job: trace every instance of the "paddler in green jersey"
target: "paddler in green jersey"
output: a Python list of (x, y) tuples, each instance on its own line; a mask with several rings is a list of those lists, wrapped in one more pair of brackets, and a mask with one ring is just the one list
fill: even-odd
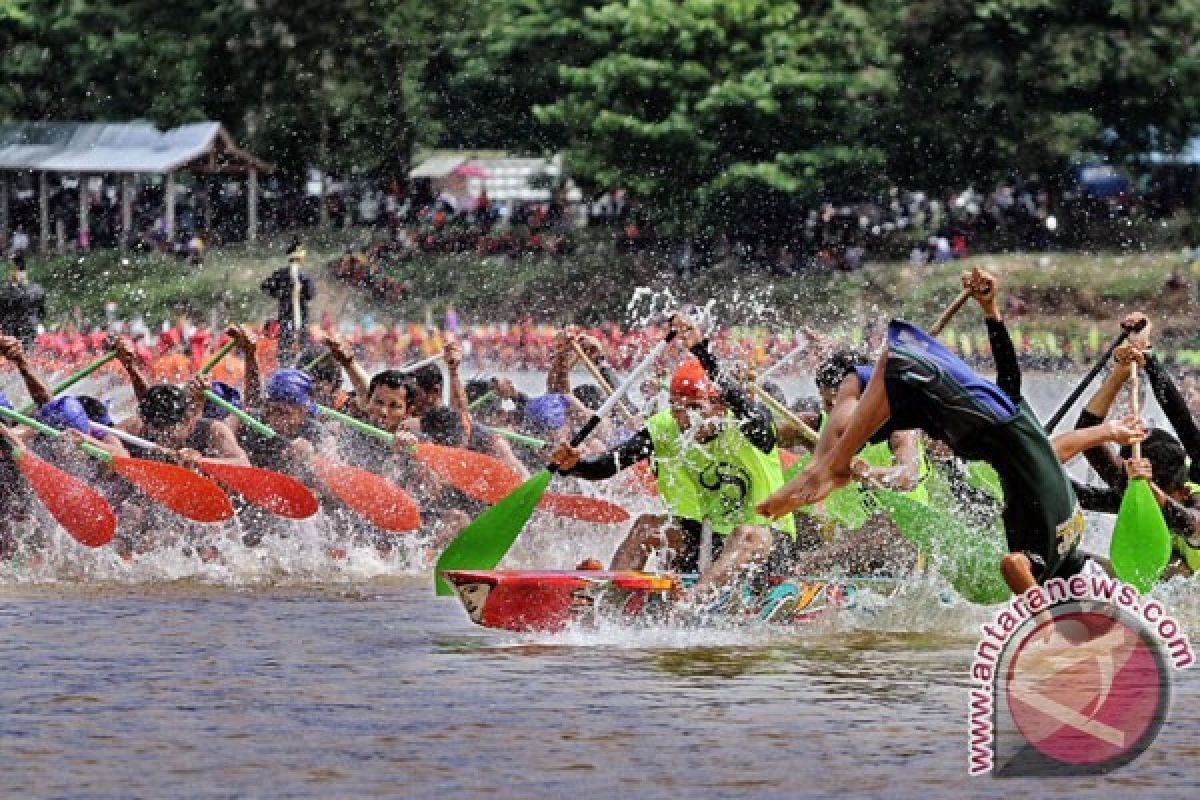
[[(650, 417), (644, 427), (620, 445), (603, 453), (582, 458), (578, 450), (563, 443), (550, 459), (567, 475), (602, 481), (643, 460), (649, 459), (669, 514), (641, 514), (611, 561), (612, 570), (643, 569), (652, 552), (667, 550), (669, 567), (681, 572), (701, 572), (695, 586), (677, 602), (708, 604), (747, 572), (785, 573), (792, 551), (795, 527), (790, 516), (774, 522), (754, 512), (754, 506), (783, 484), (774, 423), (768, 410), (750, 398), (737, 382), (722, 374), (701, 330), (680, 314), (671, 321), (681, 341), (695, 356), (677, 369), (670, 380), (669, 408)], [(713, 533), (710, 552), (701, 552), (706, 521)]]

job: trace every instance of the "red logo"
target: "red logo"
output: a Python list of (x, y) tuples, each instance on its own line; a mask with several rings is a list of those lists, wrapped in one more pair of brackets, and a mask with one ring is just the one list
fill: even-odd
[(1032, 631), (1016, 640), (1006, 655), (1007, 665), (1000, 674), (995, 698), (1019, 736), (1008, 739), (1012, 747), (998, 773), (1029, 774), (1103, 773), (1127, 763), (1149, 747), (1161, 727), (1169, 704), (1170, 686), (1168, 668), (1157, 640), (1136, 617), (1110, 605), (1072, 603), (1054, 608), (1051, 619), (1032, 624)]

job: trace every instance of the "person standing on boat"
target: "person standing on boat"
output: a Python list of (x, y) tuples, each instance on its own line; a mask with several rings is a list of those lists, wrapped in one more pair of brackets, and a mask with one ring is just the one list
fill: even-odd
[[(783, 484), (775, 427), (769, 410), (751, 399), (737, 381), (723, 375), (701, 329), (680, 314), (671, 321), (681, 341), (693, 356), (674, 372), (669, 386), (670, 407), (650, 417), (643, 428), (622, 444), (603, 453), (586, 457), (568, 444), (559, 444), (551, 458), (564, 475), (602, 481), (641, 461), (649, 459), (669, 514), (642, 514), (614, 555), (611, 570), (643, 569), (652, 552), (666, 550), (675, 554), (671, 567), (681, 572), (701, 572), (695, 586), (679, 600), (679, 606), (700, 605), (713, 609), (733, 594), (727, 590), (748, 572), (764, 570), (773, 575), (784, 571), (793, 551), (795, 527), (790, 515), (774, 522), (754, 511), (754, 506)], [(713, 534), (707, 553), (704, 549), (706, 520)]]
[(273, 272), (261, 285), (262, 291), (278, 301), (279, 340), (280, 354), (296, 354), (308, 324), (311, 300), (316, 296), (313, 281), (300, 270), (306, 258), (306, 252), (299, 243), (295, 242), (288, 248), (288, 265)]

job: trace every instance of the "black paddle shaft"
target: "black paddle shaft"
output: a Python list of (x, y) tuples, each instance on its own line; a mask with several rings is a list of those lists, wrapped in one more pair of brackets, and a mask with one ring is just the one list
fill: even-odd
[(1044, 425), (1044, 429), (1047, 434), (1052, 434), (1059, 423), (1066, 414), (1099, 373), (1117, 348), (1133, 333), (1139, 332), (1145, 328), (1146, 323), (1143, 319), (1141, 324), (1135, 327), (1122, 327), (1122, 331), (1055, 413)]

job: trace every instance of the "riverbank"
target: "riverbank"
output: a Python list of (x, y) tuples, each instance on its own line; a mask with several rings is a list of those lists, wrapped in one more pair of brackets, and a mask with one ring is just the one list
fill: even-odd
[[(1200, 277), (1200, 263), (1177, 251), (1130, 254), (1042, 253), (980, 256), (941, 264), (872, 263), (855, 272), (801, 272), (790, 276), (726, 265), (684, 275), (661, 269), (647, 254), (615, 255), (606, 242), (585, 238), (572, 254), (511, 257), (468, 254), (420, 255), (386, 266), (386, 273), (408, 289), (399, 301), (385, 301), (335, 279), (324, 265), (345, 252), (362, 233), (343, 231), (308, 239), (308, 272), (319, 280), (315, 312), (359, 320), (366, 315), (379, 322), (438, 318), (451, 302), (469, 322), (512, 321), (528, 316), (546, 323), (628, 321), (629, 300), (639, 286), (670, 293), (681, 302), (716, 300), (718, 317), (726, 324), (777, 327), (816, 324), (829, 329), (854, 328), (889, 315), (931, 320), (957, 292), (959, 271), (976, 265), (997, 273), (1013, 305), (1008, 312), (1018, 325), (1074, 339), (1096, 325), (1105, 330), (1131, 309), (1145, 310), (1156, 319), (1160, 333), (1178, 347), (1195, 347), (1196, 286)], [(210, 252), (201, 266), (158, 254), (120, 254), (108, 251), (31, 262), (31, 275), (48, 289), (50, 322), (62, 321), (74, 307), (85, 324), (102, 321), (106, 301), (116, 302), (123, 317), (139, 311), (152, 323), (185, 311), (198, 320), (262, 320), (273, 313), (273, 305), (258, 289), (260, 282), (285, 261), (285, 241), (226, 247)]]

